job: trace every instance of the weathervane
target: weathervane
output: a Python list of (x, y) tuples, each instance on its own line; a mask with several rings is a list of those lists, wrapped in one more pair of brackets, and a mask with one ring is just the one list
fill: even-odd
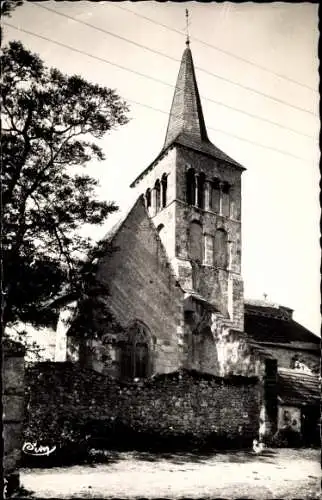
[(189, 32), (189, 13), (188, 9), (185, 10), (186, 22), (186, 44), (188, 47), (190, 43)]

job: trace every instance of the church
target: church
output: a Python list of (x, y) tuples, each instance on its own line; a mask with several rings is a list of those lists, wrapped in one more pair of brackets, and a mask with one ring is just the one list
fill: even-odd
[[(260, 411), (259, 427), (266, 436), (289, 424), (293, 430), (303, 431), (305, 425), (317, 426), (319, 417), (319, 383), (320, 339), (292, 319), (292, 310), (264, 300), (245, 301), (241, 271), (241, 181), (245, 168), (209, 141), (198, 89), (191, 49), (188, 40), (182, 57), (169, 116), (165, 140), (159, 155), (132, 181), (131, 188), (137, 192), (137, 202), (105, 236), (116, 250), (99, 260), (97, 278), (109, 291), (109, 308), (123, 329), (119, 332), (110, 331), (107, 323), (105, 334), (100, 338), (86, 339), (86, 365), (91, 369), (119, 380), (141, 380), (182, 370), (193, 371), (224, 378), (230, 376), (257, 377), (261, 380), (270, 379), (276, 385), (277, 397), (275, 405), (263, 404)], [(72, 327), (67, 334), (66, 346), (67, 360), (77, 362), (80, 345)]]

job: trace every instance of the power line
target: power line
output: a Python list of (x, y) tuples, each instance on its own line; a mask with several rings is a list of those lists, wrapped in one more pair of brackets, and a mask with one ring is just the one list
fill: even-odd
[[(286, 76), (282, 74), (278, 73), (250, 60), (214, 45), (204, 41), (196, 37), (189, 36), (190, 40), (193, 40), (199, 43), (231, 57), (253, 66), (258, 68), (275, 76), (279, 78), (284, 79), (289, 82), (308, 89), (316, 93), (318, 91), (312, 87), (308, 85)], [(121, 6), (115, 2), (113, 2), (112, 6), (121, 10), (126, 11), (149, 22), (160, 26), (168, 30), (184, 36), (183, 32), (179, 30), (157, 21), (141, 14), (139, 14), (125, 7)]]
[[(261, 117), (257, 115), (234, 107), (215, 100), (208, 97), (200, 96), (205, 100), (234, 111), (259, 120), (264, 121), (270, 124), (286, 130), (289, 130), (294, 133), (313, 139), (312, 135), (304, 133), (290, 127), (285, 126), (276, 121)], [(89, 23), (83, 22), (65, 14), (60, 13), (47, 7), (36, 4), (35, 5), (62, 16), (68, 18), (102, 32), (106, 34), (110, 34), (110, 33)], [(152, 79), (164, 85), (174, 88), (174, 86), (162, 80), (155, 78)], [(141, 72), (139, 76), (144, 76)], [(121, 37), (122, 40), (128, 40)], [(150, 78), (147, 74), (146, 78)], [(174, 59), (178, 62), (180, 60)], [(137, 43), (129, 41), (131, 43)], [(165, 56), (164, 54), (160, 53), (160, 54)], [(119, 37), (118, 35), (113, 35)]]
[[(174, 57), (146, 46), (122, 36), (116, 34), (87, 22), (79, 20), (73, 17), (50, 8), (40, 4), (32, 4), (40, 8), (56, 14), (79, 23), (108, 35), (116, 38), (131, 44), (137, 47), (148, 51), (155, 54), (180, 63), (180, 59)], [(286, 105), (295, 109), (309, 114), (314, 115), (312, 111), (290, 103), (250, 87), (217, 74), (211, 72), (201, 67), (195, 66), (196, 69), (209, 75), (213, 77), (224, 81), (243, 89), (254, 93), (271, 100), (281, 104)]]
[[(266, 122), (270, 124), (278, 127), (309, 138), (313, 139), (312, 135), (305, 133), (293, 128), (285, 126), (276, 121), (261, 117), (253, 113), (248, 112), (223, 103), (208, 97), (200, 96), (205, 100), (226, 108), (253, 118)], [(72, 19), (80, 23), (106, 33), (106, 30), (104, 30), (88, 23), (82, 22), (84, 21), (79, 21), (65, 14), (60, 13), (47, 7), (39, 6), (45, 9), (53, 12), (64, 17)], [(174, 86), (164, 81), (157, 78), (153, 77), (153, 80), (164, 85), (174, 88)], [(139, 76), (144, 76), (141, 72)], [(147, 78), (150, 78), (149, 75), (146, 75)]]
[[(127, 68), (123, 66), (118, 65), (107, 60), (91, 54), (79, 49), (77, 49), (61, 42), (56, 41), (42, 35), (37, 34), (16, 26), (15, 26), (10, 23), (6, 22), (2, 24), (35, 37), (49, 42), (62, 47), (66, 49), (71, 50), (78, 53), (94, 59), (117, 67), (136, 74), (140, 76), (146, 77), (155, 80), (153, 77), (148, 77), (136, 71)], [(224, 131), (220, 129), (216, 129), (212, 127), (206, 127), (210, 130), (213, 130), (235, 138), (248, 143), (286, 155), (305, 162), (311, 162), (307, 159), (282, 150), (261, 144)], [(131, 99), (126, 100), (133, 103), (150, 109), (156, 111), (169, 115), (169, 113), (165, 111)]]
[[(132, 70), (126, 67), (110, 61), (104, 58), (99, 57), (69, 46), (61, 42), (57, 42), (51, 39), (48, 39), (50, 41), (53, 43), (59, 44), (65, 48), (76, 51), (83, 54), (87, 55), (87, 56), (116, 67), (119, 69), (130, 72), (139, 76), (143, 78), (146, 78), (158, 83), (160, 83), (171, 88), (175, 88), (175, 86), (165, 81), (137, 71), (136, 70)], [(287, 127), (279, 123), (269, 119), (261, 117), (257, 115), (234, 107), (227, 104), (222, 103), (211, 98), (200, 96), (205, 100), (226, 108), (231, 110), (245, 115), (268, 123), (283, 129), (288, 130), (294, 133), (313, 139), (312, 135), (304, 133), (290, 127)], [(41, 37), (42, 36), (29, 31), (25, 30), (21, 28), (15, 28), (33, 36)], [(47, 39), (46, 37), (43, 37), (43, 39)], [(11, 27), (15, 27), (12, 24)]]
[[(255, 141), (250, 140), (234, 134), (226, 132), (221, 129), (212, 127), (207, 125), (207, 129), (210, 130), (221, 133), (239, 140), (262, 148), (271, 150), (287, 156), (289, 156), (301, 161), (305, 162), (310, 163), (311, 161), (307, 159), (293, 154), (278, 148), (275, 148), (270, 146), (264, 145)], [(164, 114), (168, 115), (170, 114), (166, 111), (131, 99), (126, 99), (127, 101), (132, 103)], [(180, 115), (172, 115), (172, 116), (180, 118)]]

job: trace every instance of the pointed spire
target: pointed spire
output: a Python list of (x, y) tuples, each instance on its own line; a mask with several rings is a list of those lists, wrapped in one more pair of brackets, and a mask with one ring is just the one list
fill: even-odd
[(207, 155), (213, 158), (233, 165), (240, 170), (246, 170), (240, 164), (222, 151), (209, 140), (207, 133), (197, 84), (192, 56), (190, 48), (190, 41), (188, 29), (189, 22), (188, 15), (186, 12), (187, 28), (186, 48), (183, 53), (171, 108), (169, 118), (165, 141), (162, 150), (154, 161), (132, 182), (131, 187), (134, 187), (158, 162), (166, 152), (168, 148), (175, 144)]
[(186, 48), (183, 54), (174, 93), (164, 145), (164, 149), (170, 145), (180, 134), (184, 134), (186, 139), (190, 138), (195, 142), (209, 142), (204, 120), (202, 109), (195, 73), (188, 33), (187, 32)]

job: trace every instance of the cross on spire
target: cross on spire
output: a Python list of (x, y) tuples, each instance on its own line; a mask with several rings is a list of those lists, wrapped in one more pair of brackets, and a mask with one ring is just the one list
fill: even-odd
[(189, 16), (189, 11), (186, 7), (185, 13), (186, 19), (186, 44), (188, 47), (190, 43), (189, 30), (189, 23), (190, 25)]

